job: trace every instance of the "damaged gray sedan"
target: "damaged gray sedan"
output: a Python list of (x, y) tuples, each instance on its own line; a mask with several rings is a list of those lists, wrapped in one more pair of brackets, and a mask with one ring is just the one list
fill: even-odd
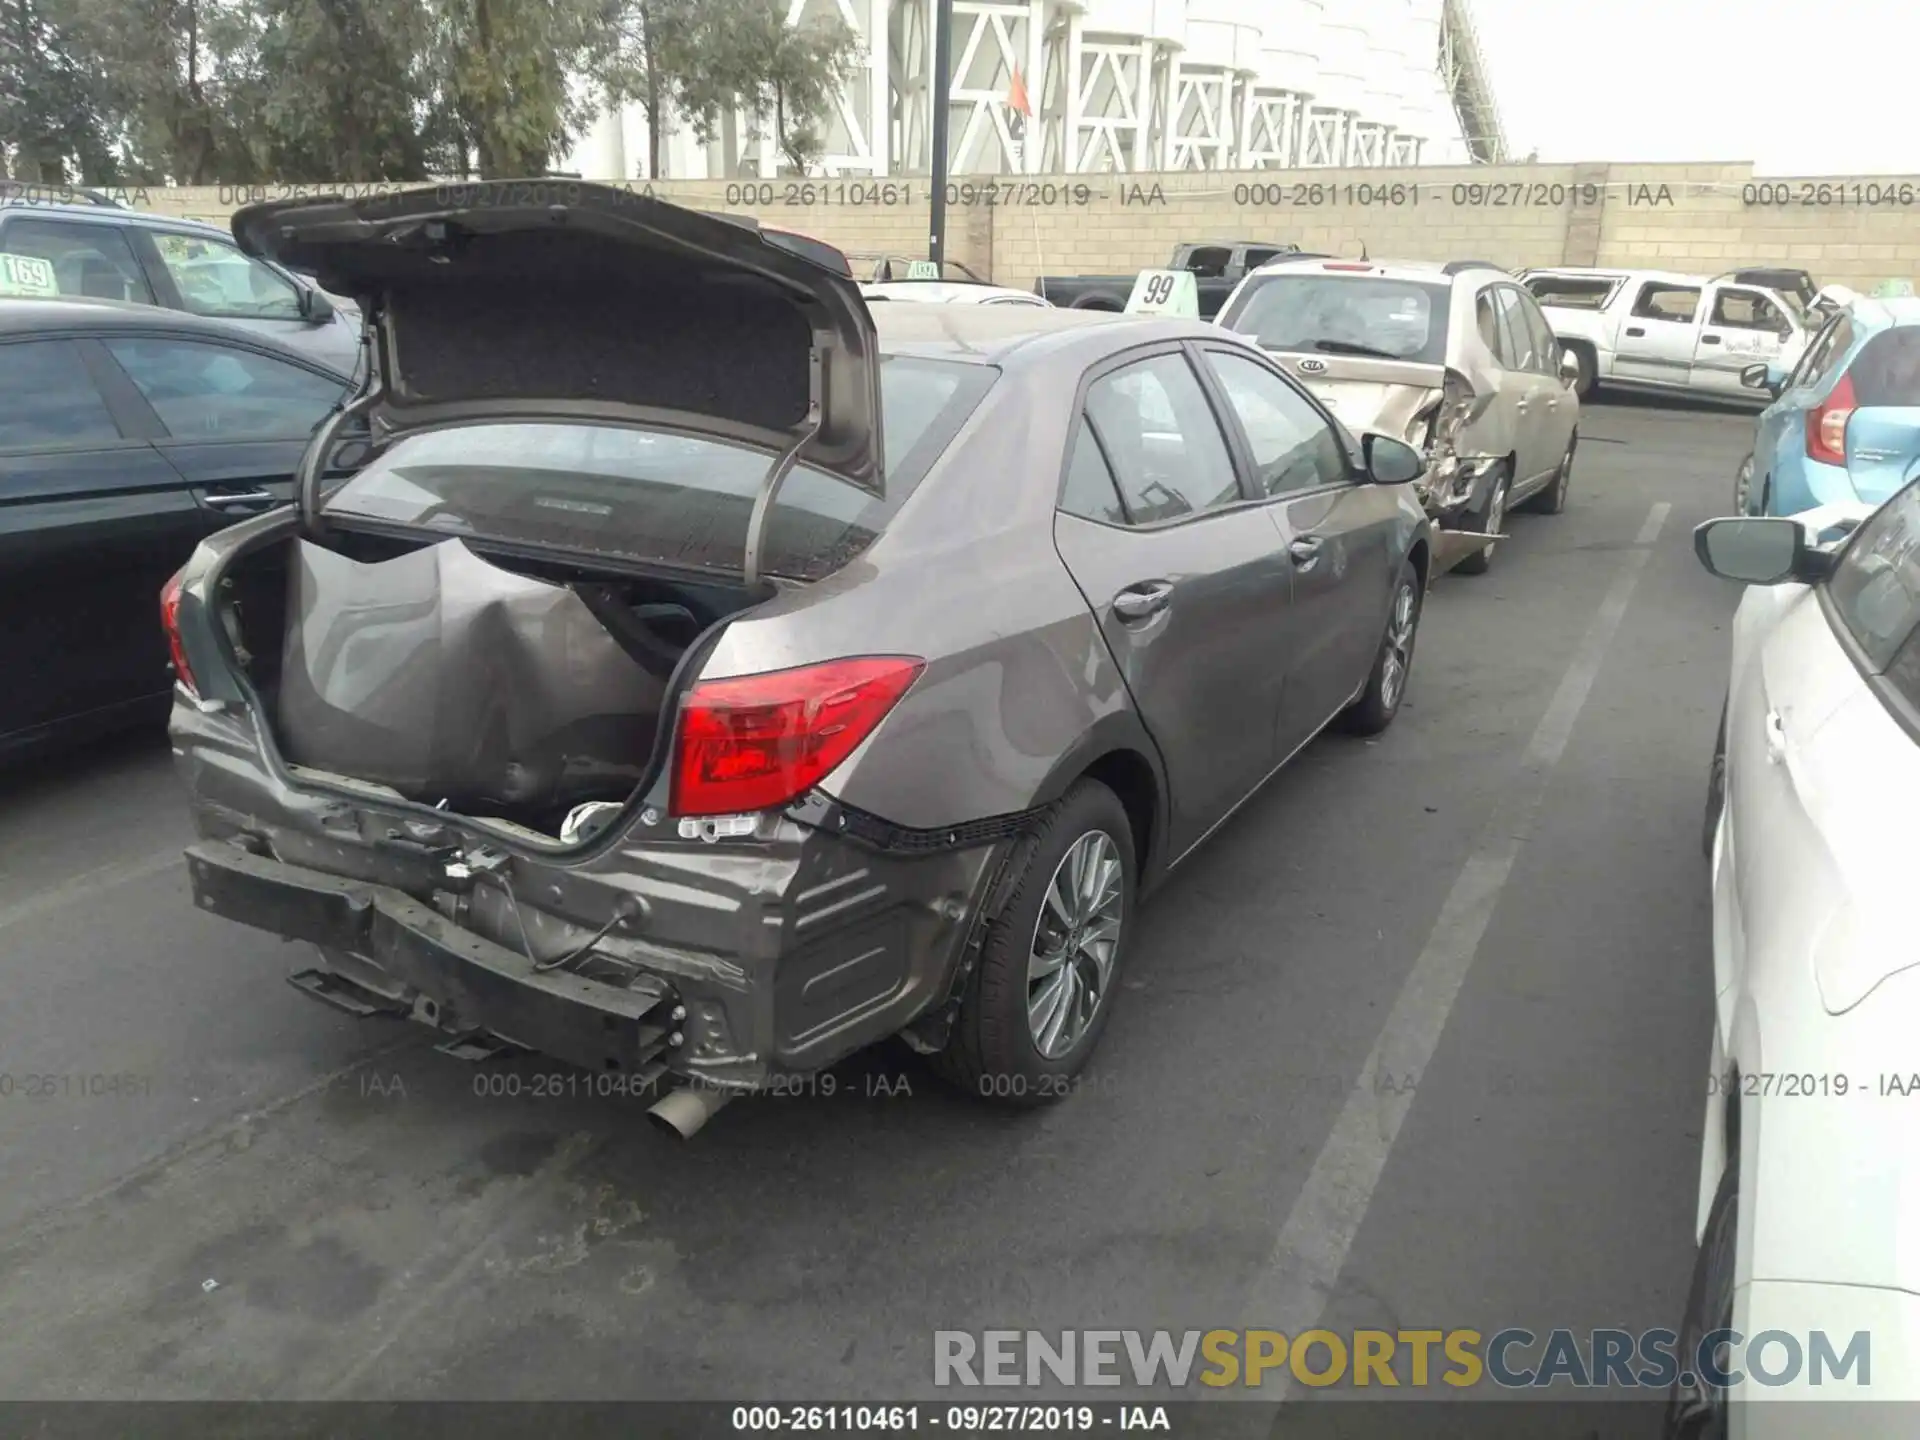
[(448, 1053), (475, 1060), (522, 1047), (663, 1092), (654, 1116), (689, 1135), (726, 1101), (898, 1033), (974, 1094), (1029, 1105), (1066, 1094), (1109, 1019), (1138, 901), (1296, 751), (1334, 720), (1370, 734), (1390, 724), (1405, 692), (1430, 561), (1429, 525), (1410, 489), (1421, 457), (1394, 438), (1352, 439), (1253, 345), (1197, 322), (1000, 307), (864, 306), (854, 281), (728, 221), (590, 184), (501, 184), (256, 206), (234, 218), (241, 245), (359, 300), (379, 362), (365, 388), (315, 433), (292, 506), (209, 538), (161, 597), (178, 682), (170, 731), (201, 839), (187, 852), (196, 901), (209, 912), (319, 947), (296, 986), (351, 1013), (405, 1015), (443, 1031)]

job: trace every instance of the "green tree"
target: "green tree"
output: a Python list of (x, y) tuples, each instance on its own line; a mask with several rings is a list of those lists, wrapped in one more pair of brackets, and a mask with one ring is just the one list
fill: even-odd
[(424, 0), (256, 0), (254, 14), (259, 31), (253, 46), (254, 74), (249, 108), (259, 119), (253, 148), (274, 179), (296, 182), (422, 180), (429, 174), (423, 97), (432, 83), (425, 60), (432, 24)]
[(854, 76), (863, 60), (859, 35), (837, 15), (810, 18), (797, 25), (787, 24), (787, 0), (676, 0), (658, 38), (665, 69), (673, 76), (675, 99), (701, 141), (711, 143), (728, 111), (743, 111), (754, 125), (770, 132), (790, 168), (803, 172), (823, 151), (825, 126), (835, 91)]
[(69, 0), (0, 0), (0, 172), (24, 181), (58, 183), (81, 179), (107, 184), (119, 179), (118, 164), (110, 143), (109, 94), (93, 61), (91, 36)]
[(75, 0), (83, 33), (88, 36), (105, 100), (107, 136), (130, 179), (194, 186), (262, 179), (262, 165), (250, 142), (250, 121), (238, 103), (251, 69), (248, 56), (254, 37), (252, 18), (238, 0)]
[(440, 130), (461, 150), (461, 172), (470, 153), (482, 178), (540, 175), (590, 121), (598, 105), (589, 85), (578, 83), (612, 44), (610, 0), (433, 0), (428, 51), (435, 81), (426, 109)]

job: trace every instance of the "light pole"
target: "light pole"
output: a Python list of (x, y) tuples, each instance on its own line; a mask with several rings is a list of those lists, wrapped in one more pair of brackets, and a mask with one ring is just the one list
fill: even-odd
[(933, 18), (935, 28), (932, 84), (931, 149), (930, 167), (932, 187), (930, 198), (929, 257), (939, 277), (944, 277), (944, 263), (950, 102), (951, 36), (953, 21), (952, 0), (935, 0)]

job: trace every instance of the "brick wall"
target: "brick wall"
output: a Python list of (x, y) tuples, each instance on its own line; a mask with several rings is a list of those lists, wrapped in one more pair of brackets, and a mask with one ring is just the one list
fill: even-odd
[[(1920, 278), (1920, 176), (1756, 180), (1746, 163), (1677, 165), (1547, 165), (1379, 170), (1068, 176), (996, 181), (972, 176), (956, 181), (949, 211), (948, 255), (999, 282), (1026, 287), (1040, 274), (1126, 273), (1165, 262), (1175, 243), (1211, 239), (1295, 241), (1305, 249), (1409, 259), (1484, 258), (1504, 265), (1597, 264), (1714, 272), (1746, 264), (1800, 265), (1823, 280), (1863, 285), (1887, 278)], [(656, 193), (683, 203), (743, 213), (817, 236), (858, 254), (925, 255), (929, 188), (924, 180), (662, 182)], [(219, 220), (249, 198), (240, 187), (135, 192), (125, 198), (143, 208)]]

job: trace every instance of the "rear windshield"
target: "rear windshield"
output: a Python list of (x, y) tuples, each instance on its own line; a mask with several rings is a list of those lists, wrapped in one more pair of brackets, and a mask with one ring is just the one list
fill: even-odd
[[(752, 505), (771, 460), (766, 454), (720, 442), (620, 426), (571, 423), (517, 423), (461, 425), (403, 439), (333, 491), (325, 512), (631, 559), (736, 572), (742, 563)], [(799, 466), (784, 480), (768, 519), (764, 570), (801, 580), (818, 579), (840, 568), (871, 544), (981, 401), (1000, 371), (983, 365), (887, 356), (882, 363), (882, 437), (888, 459), (885, 499), (876, 499), (825, 473)]]
[(1445, 362), (1451, 288), (1447, 284), (1359, 275), (1320, 275), (1308, 273), (1251, 277), (1220, 323), (1271, 350), (1362, 356), (1437, 365)]
[(1598, 310), (1603, 308), (1620, 283), (1620, 279), (1538, 275), (1528, 277), (1524, 283), (1540, 304), (1564, 308)]
[(1873, 337), (1862, 349), (1849, 369), (1857, 407), (1920, 407), (1920, 325), (1887, 330)]

